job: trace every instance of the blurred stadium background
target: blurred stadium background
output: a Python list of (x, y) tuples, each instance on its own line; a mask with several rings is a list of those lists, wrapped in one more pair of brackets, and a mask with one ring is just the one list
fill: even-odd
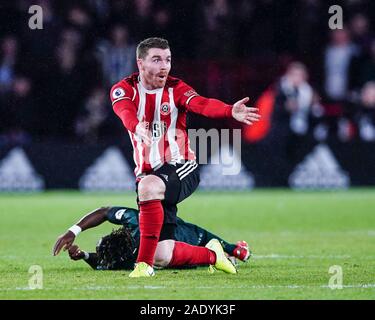
[[(231, 103), (244, 96), (249, 96), (253, 105), (258, 106), (264, 118), (260, 124), (243, 130), (241, 160), (244, 169), (236, 179), (224, 179), (213, 170), (202, 173), (212, 178), (210, 184), (201, 188), (245, 189), (254, 187), (343, 188), (375, 184), (375, 72), (374, 1), (330, 1), (310, 0), (292, 1), (246, 0), (186, 1), (182, 3), (174, 1), (133, 0), (37, 1), (1, 1), (0, 54), (0, 191), (28, 191), (49, 189), (132, 190), (132, 163), (130, 139), (112, 110), (108, 95), (110, 85), (136, 70), (134, 49), (138, 41), (150, 36), (167, 37), (174, 53), (172, 74), (185, 80), (204, 96), (215, 97)], [(190, 128), (239, 128), (235, 123), (212, 121), (199, 116), (190, 115)], [(345, 29), (330, 31), (328, 7), (337, 3), (343, 6)], [(30, 30), (28, 9), (33, 3), (43, 7), (43, 30)]]
[[(277, 298), (374, 298), (374, 246), (375, 122), (375, 0), (324, 1), (320, 0), (199, 0), (177, 1), (135, 0), (0, 0), (0, 226), (1, 253), (0, 258), (0, 298), (150, 298), (171, 299), (175, 298), (222, 299)], [(250, 264), (242, 265), (237, 279), (225, 278), (218, 274), (207, 280), (206, 270), (181, 272), (159, 271), (154, 287), (128, 285), (123, 273), (95, 273), (82, 264), (72, 264), (65, 255), (50, 257), (50, 251), (57, 236), (86, 212), (100, 205), (135, 205), (133, 162), (129, 137), (112, 110), (109, 95), (111, 85), (135, 70), (135, 46), (140, 40), (152, 36), (162, 36), (169, 40), (173, 54), (172, 75), (183, 79), (203, 95), (232, 103), (247, 95), (263, 116), (260, 123), (246, 129), (231, 121), (214, 121), (195, 115), (189, 115), (189, 128), (221, 128), (242, 129), (241, 153), (233, 156), (242, 169), (237, 176), (222, 176), (220, 165), (201, 166), (201, 189), (226, 192), (198, 192), (181, 204), (180, 217), (211, 229), (230, 241), (247, 239), (255, 252)], [(34, 264), (42, 265), (45, 272), (45, 291), (27, 292), (28, 267)], [(344, 268), (346, 291), (336, 292), (327, 289), (329, 267), (337, 264)], [(345, 25), (343, 30), (329, 30), (330, 5), (342, 5)], [(112, 226), (104, 226), (79, 236), (81, 246), (93, 249), (98, 237), (111, 230)], [(27, 10), (34, 4), (43, 7), (43, 29), (30, 30), (28, 23), (31, 16)], [(341, 192), (321, 192), (321, 190), (346, 190), (352, 187), (368, 188)], [(315, 190), (319, 192), (293, 192), (288, 189)], [(217, 157), (218, 150), (212, 150), (211, 159)], [(252, 190), (271, 187), (283, 190)], [(84, 193), (79, 191), (99, 191), (104, 193)], [(222, 150), (231, 148), (222, 144)]]

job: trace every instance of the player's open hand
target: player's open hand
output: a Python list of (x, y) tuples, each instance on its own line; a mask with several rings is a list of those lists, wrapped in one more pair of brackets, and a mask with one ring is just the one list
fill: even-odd
[(261, 116), (257, 113), (260, 109), (256, 108), (247, 107), (246, 104), (249, 100), (248, 96), (245, 98), (240, 100), (236, 102), (233, 106), (232, 110), (232, 114), (233, 118), (240, 122), (250, 125), (259, 120)]
[(79, 260), (83, 259), (85, 255), (83, 251), (81, 251), (79, 247), (77, 245), (73, 245), (68, 248), (69, 257), (73, 260)]
[(136, 127), (136, 135), (138, 135), (147, 146), (151, 146), (152, 141), (151, 136), (151, 131), (150, 133), (148, 122), (146, 122), (142, 121), (144, 122), (139, 122), (137, 126)]
[(67, 231), (67, 232), (59, 237), (58, 238), (54, 246), (53, 250), (53, 254), (54, 256), (58, 255), (62, 248), (64, 247), (64, 251), (65, 251), (70, 248), (70, 247), (73, 243), (75, 239), (75, 236), (73, 232), (69, 231)]

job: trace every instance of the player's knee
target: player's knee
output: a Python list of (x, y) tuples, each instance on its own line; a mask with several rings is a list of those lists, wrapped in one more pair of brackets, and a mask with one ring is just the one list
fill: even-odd
[(145, 201), (157, 199), (163, 200), (164, 199), (165, 187), (164, 183), (159, 177), (152, 175), (150, 175), (145, 177), (139, 182), (138, 189), (138, 196), (140, 201)]
[(154, 261), (154, 265), (158, 267), (167, 267), (169, 265), (170, 261), (170, 259), (166, 253), (158, 253), (160, 254), (155, 254)]
[(170, 263), (172, 259), (173, 252), (174, 246), (174, 240), (165, 240), (160, 242), (159, 241), (157, 248), (155, 252), (154, 261), (154, 265), (158, 267), (167, 267)]

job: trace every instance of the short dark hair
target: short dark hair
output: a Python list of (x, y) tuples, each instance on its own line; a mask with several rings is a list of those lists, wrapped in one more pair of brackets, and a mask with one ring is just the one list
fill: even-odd
[(135, 254), (135, 242), (130, 232), (130, 230), (124, 227), (119, 228), (121, 229), (114, 230), (108, 235), (102, 238), (100, 243), (97, 248), (98, 260), (98, 269), (105, 270), (116, 270), (133, 269), (136, 258), (134, 252)]
[(167, 40), (162, 38), (154, 37), (150, 38), (148, 38), (140, 42), (137, 46), (136, 53), (137, 59), (143, 59), (147, 56), (149, 49), (153, 48), (166, 49), (170, 49), (169, 44)]
[(290, 72), (292, 70), (298, 70), (302, 71), (307, 74), (308, 71), (306, 66), (302, 63), (298, 61), (294, 61), (289, 64), (287, 68), (287, 72)]

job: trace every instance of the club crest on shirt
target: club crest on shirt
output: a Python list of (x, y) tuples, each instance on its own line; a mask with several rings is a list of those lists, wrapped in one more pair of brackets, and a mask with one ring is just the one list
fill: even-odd
[(120, 88), (116, 88), (113, 92), (112, 95), (113, 99), (117, 99), (121, 97), (125, 96), (125, 92), (124, 89)]
[(170, 112), (170, 104), (168, 102), (164, 102), (164, 104), (163, 102), (160, 109), (160, 113), (163, 115), (168, 115)]

